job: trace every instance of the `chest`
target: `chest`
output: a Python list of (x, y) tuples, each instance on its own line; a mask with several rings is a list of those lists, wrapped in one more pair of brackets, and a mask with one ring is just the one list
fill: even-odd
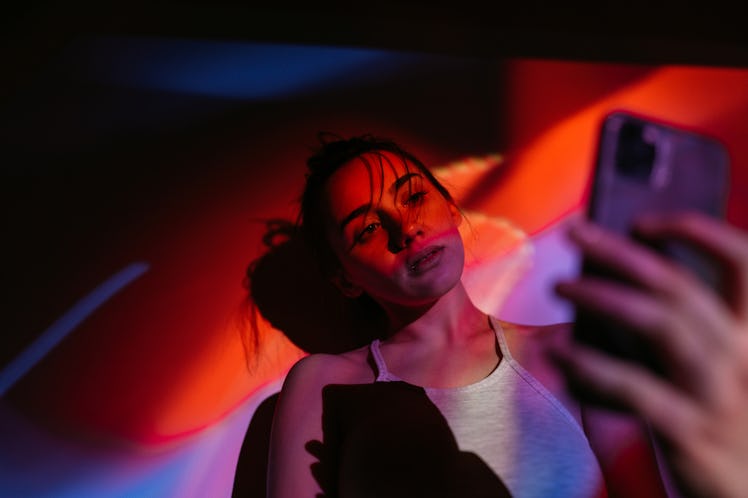
[[(553, 495), (561, 484), (574, 491), (568, 496), (589, 496), (579, 492), (579, 482), (597, 485), (598, 470), (582, 432), (553, 396), (521, 372), (504, 363), (485, 382), (458, 389), (424, 389), (401, 382), (377, 382), (369, 385), (331, 387), (325, 397), (325, 445), (329, 450), (329, 460), (321, 460), (322, 466), (339, 470), (331, 479), (341, 496), (505, 496), (511, 491), (519, 495)], [(552, 485), (553, 489), (536, 490), (537, 484)], [(466, 490), (463, 483), (471, 483), (474, 489)]]
[[(476, 496), (508, 496), (500, 479), (482, 459), (475, 455), (461, 450), (459, 444), (446, 419), (423, 389), (401, 382), (377, 382), (369, 385), (351, 386), (338, 386), (325, 393), (325, 443), (327, 459), (320, 459), (320, 467), (333, 471), (329, 481), (334, 491), (329, 496), (379, 496), (394, 497), (432, 496), (453, 497)], [(478, 484), (482, 491), (479, 495), (465, 494), (465, 483)]]
[(396, 377), (414, 385), (438, 388), (450, 388), (471, 385), (489, 376), (497, 367), (501, 360), (502, 355), (495, 337), (492, 335), (466, 344), (428, 348), (410, 348), (396, 345), (383, 347), (381, 351), (389, 372)]

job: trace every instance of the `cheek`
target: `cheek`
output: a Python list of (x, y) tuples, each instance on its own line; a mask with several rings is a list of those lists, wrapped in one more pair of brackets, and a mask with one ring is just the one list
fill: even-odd
[(452, 228), (459, 226), (459, 220), (455, 215), (455, 209), (454, 211), (448, 203), (440, 201), (428, 205), (424, 205), (420, 211), (416, 214), (417, 219), (425, 226), (437, 232), (444, 232)]
[(375, 246), (375, 244), (368, 244), (364, 247), (360, 247), (353, 253), (348, 255), (343, 266), (350, 268), (351, 271), (362, 275), (386, 275), (392, 272), (393, 259), (387, 251), (383, 251), (381, 247)]
[(342, 263), (342, 267), (350, 281), (362, 288), (368, 293), (374, 295), (389, 292), (398, 287), (398, 269), (402, 266), (394, 255), (386, 251), (370, 249), (365, 250), (358, 249), (355, 254), (348, 255)]

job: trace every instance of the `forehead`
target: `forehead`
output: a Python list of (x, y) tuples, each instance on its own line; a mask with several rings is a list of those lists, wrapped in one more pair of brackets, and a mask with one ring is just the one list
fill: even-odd
[(400, 177), (409, 172), (420, 172), (418, 167), (406, 161), (397, 155), (389, 152), (377, 152), (364, 154), (351, 160), (339, 169), (328, 179), (325, 190), (326, 203), (333, 217), (347, 214), (350, 210), (370, 202), (376, 203), (380, 196), (385, 194), (392, 184)]

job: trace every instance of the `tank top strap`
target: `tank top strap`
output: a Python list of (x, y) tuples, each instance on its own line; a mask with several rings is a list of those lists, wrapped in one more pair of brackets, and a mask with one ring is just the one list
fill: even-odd
[(376, 377), (375, 382), (383, 382), (399, 380), (389, 372), (380, 349), (380, 339), (374, 339), (369, 348), (376, 367)]
[(489, 315), (489, 325), (493, 330), (496, 336), (502, 356), (502, 357), (507, 359), (511, 363), (516, 363), (512, 356), (506, 341), (503, 330), (498, 320), (494, 316)]
[[(375, 382), (400, 381), (403, 380), (391, 373), (388, 369), (380, 349), (380, 339), (375, 339), (370, 343), (369, 350), (375, 366)], [(516, 363), (512, 357), (505, 339), (502, 327), (496, 318), (489, 315), (489, 324), (494, 331), (502, 355), (510, 363)]]

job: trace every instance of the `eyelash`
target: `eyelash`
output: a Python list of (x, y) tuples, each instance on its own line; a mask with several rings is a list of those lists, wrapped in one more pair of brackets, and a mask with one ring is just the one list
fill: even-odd
[(420, 204), (424, 199), (427, 193), (426, 191), (416, 191), (407, 196), (407, 197), (403, 203), (406, 207), (414, 204)]
[(355, 243), (359, 243), (363, 242), (381, 226), (381, 223), (377, 222), (368, 224), (356, 237)]

